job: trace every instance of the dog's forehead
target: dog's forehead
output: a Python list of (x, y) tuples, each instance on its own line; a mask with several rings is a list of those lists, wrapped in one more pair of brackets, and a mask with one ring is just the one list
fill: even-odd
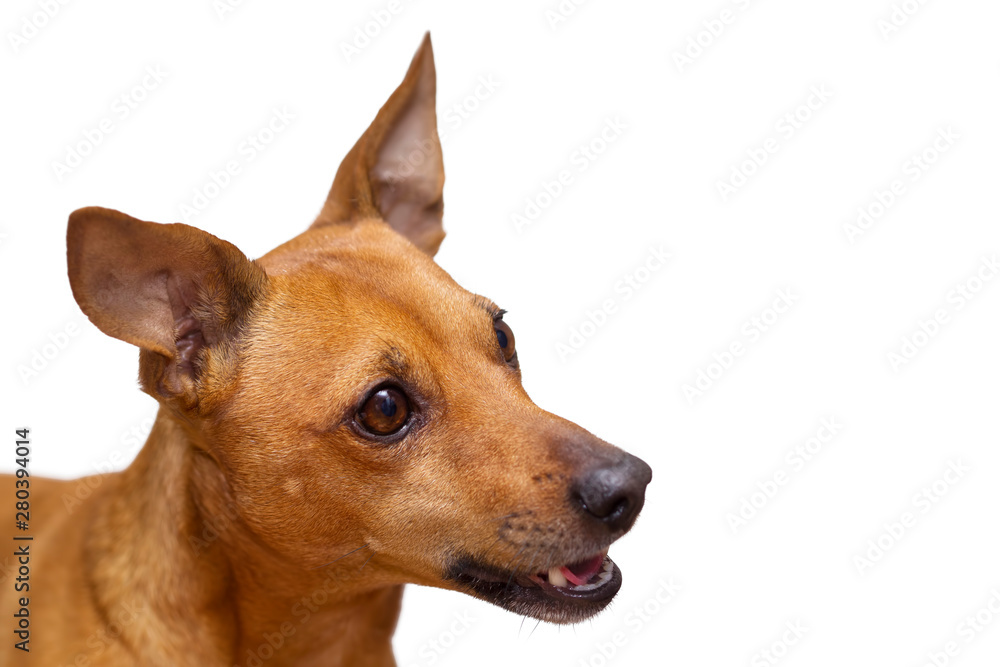
[(257, 260), (271, 278), (273, 288), (269, 309), (273, 315), (299, 325), (315, 322), (340, 322), (353, 328), (359, 325), (397, 327), (399, 317), (406, 318), (424, 330), (447, 329), (472, 321), (487, 321), (482, 299), (462, 288), (429, 257), (378, 219), (349, 224), (328, 226), (307, 231)]
[[(293, 275), (306, 266), (326, 265), (333, 266), (339, 263), (358, 262), (372, 265), (373, 270), (378, 269), (375, 265), (383, 263), (397, 264), (404, 263), (428, 265), (429, 258), (380, 220), (373, 219), (354, 222), (311, 228), (298, 235), (259, 258), (255, 261), (271, 276)], [(429, 265), (437, 266), (430, 260)]]

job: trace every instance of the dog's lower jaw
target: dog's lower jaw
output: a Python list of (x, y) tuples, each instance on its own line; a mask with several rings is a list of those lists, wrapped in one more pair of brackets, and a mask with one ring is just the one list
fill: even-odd
[[(401, 602), (402, 586), (394, 586), (351, 596), (340, 586), (316, 586), (314, 580), (299, 588), (287, 565), (232, 552), (202, 518), (204, 490), (193, 486), (207, 460), (186, 439), (182, 430), (162, 408), (146, 445), (126, 471), (105, 477), (96, 493), (79, 508), (79, 520), (87, 523), (80, 545), (82, 588), (90, 591), (89, 600), (99, 624), (86, 632), (102, 638), (100, 653), (85, 645), (65, 648), (52, 664), (70, 664), (77, 653), (88, 656), (91, 665), (195, 665), (206, 667), (257, 664), (258, 660), (268, 665), (369, 665), (376, 667), (395, 665), (390, 646)], [(113, 638), (108, 633), (109, 626), (117, 629)], [(118, 620), (128, 610), (124, 623)]]

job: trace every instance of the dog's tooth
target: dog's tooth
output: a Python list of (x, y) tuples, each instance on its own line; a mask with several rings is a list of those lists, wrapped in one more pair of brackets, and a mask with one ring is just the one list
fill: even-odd
[(550, 584), (560, 587), (568, 587), (568, 581), (561, 571), (561, 567), (552, 567), (548, 573), (548, 579)]

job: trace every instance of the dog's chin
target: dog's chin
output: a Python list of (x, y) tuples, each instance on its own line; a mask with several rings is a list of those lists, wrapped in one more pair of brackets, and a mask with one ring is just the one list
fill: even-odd
[(604, 551), (580, 562), (552, 568), (546, 572), (528, 573), (506, 571), (480, 563), (471, 557), (463, 557), (455, 560), (445, 577), (460, 589), (476, 597), (518, 614), (557, 624), (570, 624), (586, 620), (604, 609), (619, 591), (622, 581), (621, 571)]

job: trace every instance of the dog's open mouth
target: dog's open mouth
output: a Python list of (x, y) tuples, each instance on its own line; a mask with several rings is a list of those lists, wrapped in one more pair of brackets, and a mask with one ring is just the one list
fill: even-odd
[(596, 592), (601, 596), (605, 593), (604, 588), (613, 579), (616, 566), (606, 553), (602, 553), (581, 562), (551, 568), (545, 572), (529, 575), (529, 579), (555, 596), (585, 596), (589, 593)]
[(476, 596), (516, 613), (555, 623), (574, 623), (590, 617), (605, 607), (620, 589), (622, 581), (621, 572), (605, 551), (581, 561), (533, 573), (506, 572), (465, 559), (452, 568), (452, 574), (449, 578), (469, 589)]

